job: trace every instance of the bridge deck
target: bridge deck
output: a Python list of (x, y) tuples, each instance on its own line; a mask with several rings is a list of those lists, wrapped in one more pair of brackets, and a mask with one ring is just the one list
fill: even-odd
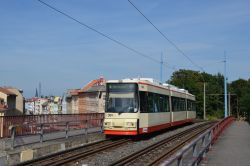
[(205, 160), (202, 164), (202, 165), (215, 166), (249, 166), (250, 164), (250, 125), (246, 122), (239, 121), (241, 122), (236, 121), (226, 129), (218, 139), (214, 146), (212, 148), (209, 152), (207, 156), (207, 160)]

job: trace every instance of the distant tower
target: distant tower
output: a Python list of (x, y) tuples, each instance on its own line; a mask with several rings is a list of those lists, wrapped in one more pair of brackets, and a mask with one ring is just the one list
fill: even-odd
[(36, 87), (35, 97), (38, 97), (38, 91)]
[(41, 97), (42, 93), (41, 95), (41, 90), (42, 86), (40, 81), (39, 83), (39, 97)]

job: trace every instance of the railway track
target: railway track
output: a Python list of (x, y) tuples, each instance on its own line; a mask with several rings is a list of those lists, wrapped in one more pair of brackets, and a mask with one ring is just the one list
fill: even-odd
[(111, 166), (115, 166), (134, 165), (146, 165), (150, 166), (155, 165), (159, 165), (163, 159), (164, 159), (172, 154), (185, 145), (185, 144), (193, 139), (205, 131), (212, 126), (215, 122), (207, 122), (209, 123), (201, 124), (199, 125), (184, 131), (172, 136), (165, 139), (140, 150), (125, 157), (120, 159), (117, 161), (111, 164)]
[[(161, 161), (163, 159), (170, 155), (183, 146), (189, 141), (210, 127), (213, 123), (209, 123), (201, 124), (167, 138), (161, 141), (147, 147), (143, 149), (121, 159), (111, 164), (116, 166), (123, 165), (158, 165)], [(110, 151), (111, 149), (115, 149), (120, 147), (127, 143), (132, 141), (129, 139), (117, 139), (115, 140), (108, 139), (96, 142), (86, 145), (54, 154), (33, 160), (18, 164), (18, 166), (28, 165), (29, 166), (48, 166), (75, 165), (77, 162), (105, 151)]]
[(130, 142), (132, 140), (126, 139), (122, 139), (114, 140), (108, 139), (106, 140), (100, 141), (83, 146), (68, 150), (44, 157), (40, 158), (34, 160), (19, 164), (16, 166), (53, 166), (70, 165), (74, 162), (78, 161), (79, 159), (83, 159), (90, 156), (100, 152), (103, 151), (111, 149), (117, 147), (121, 146), (126, 143)]

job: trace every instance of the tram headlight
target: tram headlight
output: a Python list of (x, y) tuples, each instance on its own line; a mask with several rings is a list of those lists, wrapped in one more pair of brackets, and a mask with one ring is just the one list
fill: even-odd
[(111, 126), (111, 122), (104, 122), (104, 126)]
[(126, 126), (129, 127), (135, 127), (135, 123), (133, 122), (126, 122)]

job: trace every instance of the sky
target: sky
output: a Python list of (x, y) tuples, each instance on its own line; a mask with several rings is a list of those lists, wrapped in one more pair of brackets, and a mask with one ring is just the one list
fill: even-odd
[[(25, 97), (31, 97), (35, 95), (35, 90), (41, 81), (43, 95), (62, 95), (64, 91), (68, 89), (81, 88), (91, 80), (98, 78), (102, 76), (107, 79), (115, 79), (145, 77), (160, 79), (160, 64), (143, 57), (109, 40), (52, 10), (36, 0), (0, 0), (0, 86), (12, 86), (23, 89)], [(131, 0), (161, 31), (198, 65), (203, 67), (205, 72), (213, 74), (224, 72), (223, 62), (225, 50), (227, 58), (227, 66), (228, 80), (232, 81), (241, 78), (250, 79), (250, 9), (250, 0), (208, 0), (204, 1), (192, 0), (173, 1), (169, 0)], [(168, 80), (174, 71), (182, 69), (200, 70), (181, 54), (166, 40), (154, 28), (127, 0), (43, 0), (80, 21), (142, 53), (160, 61), (161, 54), (168, 67), (163, 67), (163, 80)]]

